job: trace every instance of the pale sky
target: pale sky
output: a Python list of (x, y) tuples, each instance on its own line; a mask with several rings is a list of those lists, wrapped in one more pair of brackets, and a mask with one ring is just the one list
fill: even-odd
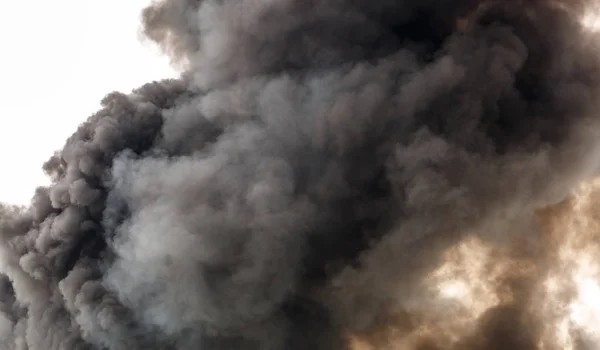
[(176, 73), (170, 68), (168, 59), (160, 54), (157, 48), (149, 42), (142, 43), (139, 35), (140, 11), (150, 0), (26, 0), (0, 0), (0, 30), (2, 42), (0, 61), (0, 104), (2, 108), (0, 131), (0, 158), (3, 165), (0, 171), (0, 202), (16, 204), (28, 204), (36, 186), (49, 183), (40, 167), (54, 151), (60, 149), (64, 142), (87, 117), (99, 108), (99, 102), (106, 93), (116, 90), (127, 92), (148, 81), (172, 76)]
[[(61, 148), (66, 138), (91, 114), (98, 109), (101, 98), (110, 91), (117, 90), (126, 92), (150, 80), (174, 76), (174, 72), (155, 46), (148, 42), (142, 43), (139, 36), (140, 11), (152, 0), (0, 0), (0, 30), (2, 42), (2, 54), (0, 58), (0, 104), (2, 108), (0, 131), (0, 159), (3, 165), (0, 172), (0, 202), (16, 204), (28, 204), (36, 186), (49, 183), (41, 169), (42, 165), (54, 151)], [(598, 26), (598, 16), (590, 16), (587, 20), (588, 24)]]

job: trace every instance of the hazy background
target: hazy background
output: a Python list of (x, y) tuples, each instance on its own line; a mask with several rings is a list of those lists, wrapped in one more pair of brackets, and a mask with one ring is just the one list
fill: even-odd
[[(115, 90), (128, 91), (150, 80), (163, 78), (174, 75), (167, 58), (159, 55), (158, 49), (148, 42), (144, 42), (139, 35), (139, 19), (141, 9), (151, 2), (150, 0), (104, 0), (100, 1), (78, 0), (31, 0), (27, 1), (0, 1), (0, 30), (2, 41), (2, 55), (0, 59), (0, 95), (2, 126), (0, 130), (0, 162), (11, 164), (10, 171), (0, 171), (0, 202), (19, 204), (28, 204), (35, 187), (48, 182), (40, 166), (56, 149), (61, 148), (66, 138), (72, 134), (76, 127), (98, 108), (101, 98), (108, 92)], [(54, 111), (50, 116), (46, 111)]]

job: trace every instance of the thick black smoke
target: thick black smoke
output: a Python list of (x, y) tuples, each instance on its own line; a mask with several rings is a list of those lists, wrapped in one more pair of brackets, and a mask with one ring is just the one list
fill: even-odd
[[(112, 93), (103, 99), (103, 108), (85, 122), (44, 167), (54, 184), (37, 190), (30, 207), (0, 209), (0, 270), (8, 277), (0, 279), (0, 333), (3, 349), (36, 350), (75, 349), (348, 349), (347, 336), (373, 326), (380, 315), (411, 297), (423, 276), (438, 264), (443, 251), (471, 232), (486, 232), (482, 238), (498, 245), (526, 231), (535, 209), (561, 201), (577, 183), (595, 173), (597, 165), (600, 79), (599, 36), (580, 23), (590, 1), (578, 0), (417, 0), (163, 0), (143, 11), (144, 33), (159, 44), (184, 71), (180, 79), (149, 83), (129, 94)], [(524, 316), (518, 307), (490, 310), (460, 349), (490, 348), (494, 338), (513, 349), (532, 349), (536, 346), (534, 327), (518, 327)]]

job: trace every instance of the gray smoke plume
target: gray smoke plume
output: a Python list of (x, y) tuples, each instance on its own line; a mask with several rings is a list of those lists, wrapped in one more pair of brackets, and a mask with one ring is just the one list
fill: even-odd
[[(594, 175), (599, 164), (600, 36), (580, 23), (592, 0), (324, 0), (161, 0), (143, 11), (144, 33), (158, 44), (183, 71), (180, 79), (149, 83), (129, 94), (112, 92), (103, 99), (102, 109), (88, 119), (43, 167), (53, 181), (51, 187), (38, 189), (29, 208), (0, 208), (0, 330), (2, 350), (107, 349), (266, 349), (349, 349), (348, 336), (381, 327), (381, 317), (418, 294), (420, 282), (441, 261), (444, 251), (475, 231), (489, 244), (503, 246), (514, 237), (531, 238), (535, 210), (562, 201), (579, 182)], [(530, 299), (528, 281), (509, 287), (522, 292), (513, 304), (488, 311), (456, 349), (536, 349), (538, 322), (524, 308)], [(447, 349), (446, 345), (432, 342), (418, 349)]]

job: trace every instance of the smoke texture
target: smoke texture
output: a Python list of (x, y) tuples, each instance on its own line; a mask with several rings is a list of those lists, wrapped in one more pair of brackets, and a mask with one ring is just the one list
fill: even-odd
[[(600, 34), (582, 23), (594, 3), (590, 0), (376, 0), (161, 0), (142, 11), (144, 34), (159, 45), (181, 71), (181, 78), (149, 83), (128, 94), (113, 91), (102, 100), (102, 108), (85, 122), (43, 167), (53, 184), (37, 190), (29, 207), (0, 206), (0, 348), (9, 350), (124, 349), (364, 350), (369, 349), (446, 350), (499, 349), (598, 349), (600, 343), (579, 318), (565, 326), (565, 305), (576, 299), (577, 280), (563, 282), (579, 260), (567, 259), (585, 248), (592, 266), (600, 246), (597, 206), (600, 190), (581, 193), (581, 184), (595, 177), (599, 164)], [(554, 289), (545, 288), (549, 281), (559, 281)], [(459, 295), (457, 304), (447, 295)]]

